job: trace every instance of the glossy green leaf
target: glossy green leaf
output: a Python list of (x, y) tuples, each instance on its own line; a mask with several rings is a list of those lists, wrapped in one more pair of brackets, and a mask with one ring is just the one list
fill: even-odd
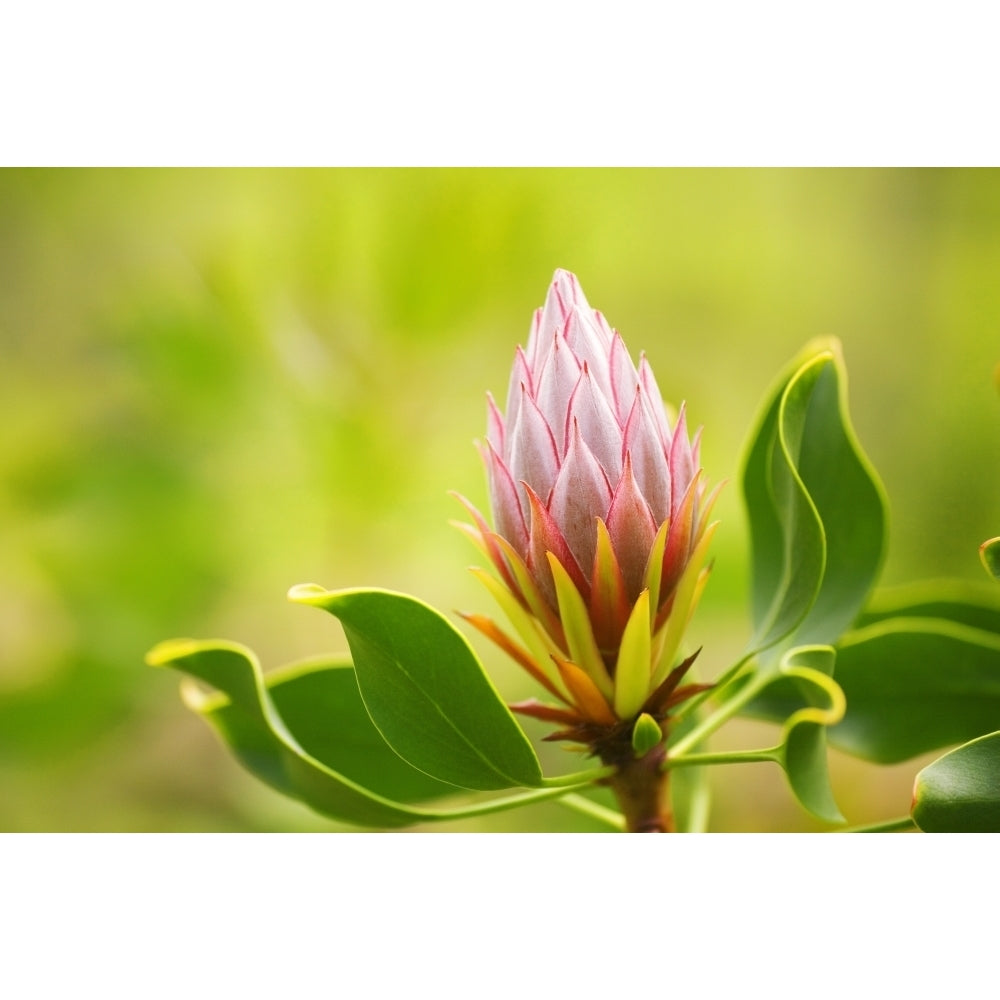
[(340, 619), (350, 645), (362, 699), (374, 723), (386, 742), (409, 763), (434, 777), (469, 789), (488, 790), (521, 786), (538, 786), (543, 783), (539, 762), (530, 743), (490, 681), (466, 638), (441, 614), (411, 596), (386, 591), (361, 589), (330, 592), (311, 584), (292, 588), (290, 600), (323, 608)]
[(796, 685), (806, 705), (788, 717), (784, 725), (780, 760), (796, 798), (813, 816), (830, 823), (841, 823), (843, 819), (834, 799), (828, 771), (827, 730), (844, 716), (845, 699), (842, 691), (832, 679), (836, 652), (829, 646), (797, 647), (783, 658), (780, 668), (781, 675)]
[[(781, 640), (801, 622), (816, 600), (825, 564), (825, 542), (819, 517), (795, 468), (797, 457), (790, 454), (781, 429), (794, 417), (801, 418), (803, 393), (815, 380), (818, 370), (815, 362), (795, 373), (770, 403), (754, 438), (743, 473), (743, 487), (750, 527), (752, 558), (752, 603), (755, 634), (750, 646), (755, 649), (763, 649)], [(793, 412), (789, 415), (786, 394), (795, 386), (799, 387), (793, 398)]]
[(273, 788), (334, 819), (361, 826), (390, 828), (488, 813), (565, 793), (563, 789), (547, 790), (451, 808), (431, 808), (408, 805), (408, 800), (432, 798), (462, 791), (452, 785), (440, 782), (407, 764), (386, 745), (366, 713), (348, 663), (317, 661), (277, 670), (265, 680), (253, 652), (238, 644), (220, 641), (171, 640), (156, 647), (146, 657), (150, 665), (171, 667), (217, 690), (207, 692), (188, 679), (181, 686), (186, 705), (206, 719), (244, 767)]
[(660, 726), (652, 716), (646, 713), (641, 713), (637, 719), (632, 734), (632, 744), (634, 752), (638, 757), (642, 757), (660, 743), (663, 738), (663, 732)]
[[(371, 792), (399, 802), (417, 802), (457, 793), (457, 787), (437, 780), (408, 764), (387, 745), (375, 728), (363, 704), (350, 660), (315, 659), (269, 672), (264, 678), (267, 692), (276, 711), (300, 748), (308, 755)], [(252, 717), (233, 704), (225, 694), (220, 692), (210, 697), (200, 695), (195, 699), (199, 713), (218, 731), (234, 750), (254, 739)]]
[(791, 369), (779, 381), (763, 411), (747, 455), (742, 479), (751, 533), (754, 636), (750, 647), (760, 651), (783, 641), (799, 645), (831, 642), (855, 619), (875, 580), (883, 558), (886, 514), (882, 490), (855, 437), (848, 415), (845, 371), (836, 341)]
[(1000, 732), (993, 732), (965, 744), (946, 754), (920, 771), (915, 781), (912, 817), (919, 828), (927, 832), (1000, 832)]
[(995, 537), (983, 542), (979, 550), (982, 563), (987, 572), (992, 576), (994, 580), (1000, 580), (1000, 537)]
[(1000, 590), (986, 582), (976, 583), (960, 580), (931, 580), (877, 590), (855, 624), (856, 629), (893, 618), (924, 618), (941, 619), (1000, 635)]
[[(345, 822), (374, 827), (400, 827), (428, 818), (423, 812), (392, 801), (364, 787), (306, 751), (287, 728), (270, 697), (254, 653), (238, 644), (212, 641), (174, 640), (158, 645), (146, 658), (153, 666), (169, 666), (218, 690), (208, 694), (189, 682), (182, 688), (185, 703), (209, 722), (248, 770), (277, 790), (299, 800), (320, 813)], [(349, 728), (355, 732), (364, 730), (363, 721), (353, 717), (348, 707), (330, 721), (332, 726), (350, 715)], [(392, 751), (382, 743), (384, 751), (368, 736), (365, 741), (376, 759), (385, 763)]]
[(929, 618), (894, 618), (878, 622), (846, 635), (837, 647), (836, 677), (848, 700), (844, 720), (830, 731), (831, 743), (851, 753), (877, 763), (896, 763), (929, 751), (964, 742), (995, 730), (1000, 722), (1000, 635), (945, 620)]

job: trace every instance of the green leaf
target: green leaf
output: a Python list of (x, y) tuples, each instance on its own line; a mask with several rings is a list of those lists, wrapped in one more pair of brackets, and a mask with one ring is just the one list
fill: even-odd
[[(150, 665), (171, 667), (219, 690), (208, 695), (192, 683), (185, 683), (182, 692), (187, 705), (207, 720), (248, 770), (275, 789), (297, 799), (322, 814), (345, 822), (374, 827), (402, 827), (430, 817), (420, 810), (408, 808), (367, 789), (306, 751), (289, 731), (268, 694), (260, 667), (251, 651), (237, 644), (218, 641), (171, 640), (156, 647), (146, 658)], [(373, 734), (364, 734), (363, 741), (374, 757), (372, 768), (380, 763), (396, 768), (389, 758), (394, 755), (368, 724)], [(331, 728), (346, 721), (348, 732), (364, 733), (364, 721), (356, 716), (357, 703), (339, 708), (330, 720)], [(339, 665), (331, 670), (339, 675), (333, 686), (343, 689), (343, 668)], [(431, 794), (458, 790), (437, 783)], [(388, 776), (388, 786), (409, 783)]]
[(828, 773), (827, 730), (844, 716), (845, 700), (841, 689), (832, 679), (836, 653), (830, 646), (797, 647), (782, 658), (780, 674), (796, 684), (807, 705), (787, 718), (783, 728), (783, 748), (779, 759), (785, 771), (794, 794), (802, 806), (819, 819), (831, 823), (840, 823), (844, 821), (834, 799)]
[(410, 596), (381, 590), (348, 590), (329, 592), (315, 585), (301, 585), (291, 589), (289, 599), (325, 609), (341, 620), (352, 652), (362, 699), (375, 725), (387, 743), (409, 763), (432, 776), (469, 789), (488, 790), (518, 786), (539, 787), (543, 782), (540, 766), (532, 746), (485, 673), (474, 651), (461, 633), (436, 610)]
[[(181, 688), (187, 706), (204, 717), (246, 769), (275, 789), (336, 820), (362, 826), (388, 828), (481, 815), (564, 794), (569, 788), (549, 789), (452, 808), (430, 808), (407, 805), (408, 800), (432, 798), (461, 791), (453, 785), (438, 781), (407, 764), (385, 744), (364, 708), (349, 663), (319, 660), (276, 670), (265, 680), (255, 656), (248, 648), (224, 641), (172, 640), (158, 645), (145, 658), (150, 665), (170, 667), (218, 690), (207, 692), (187, 678)], [(279, 714), (279, 707), (287, 713), (287, 720)]]
[(790, 368), (780, 379), (762, 413), (744, 465), (743, 486), (751, 533), (754, 636), (750, 648), (759, 651), (780, 643), (801, 645), (832, 642), (854, 620), (876, 579), (883, 558), (886, 515), (882, 489), (857, 442), (848, 417), (845, 370), (837, 343), (831, 341), (827, 349)]
[(993, 732), (965, 744), (946, 754), (920, 771), (915, 781), (912, 817), (919, 828), (927, 832), (1000, 832), (1000, 732)]
[(982, 543), (980, 547), (980, 558), (984, 567), (994, 580), (1000, 580), (1000, 537), (994, 537)]
[(646, 713), (641, 713), (637, 719), (633, 729), (632, 738), (632, 746), (637, 757), (642, 757), (660, 743), (664, 737), (661, 727), (652, 716)]
[[(308, 755), (369, 791), (398, 802), (417, 802), (457, 793), (457, 787), (437, 780), (408, 764), (387, 745), (373, 725), (361, 698), (353, 667), (349, 660), (318, 658), (268, 672), (264, 679), (273, 706), (300, 748)], [(197, 697), (197, 710), (234, 749), (254, 736), (251, 718), (220, 692), (210, 697)]]
[[(755, 632), (751, 647), (759, 650), (774, 644), (790, 633), (804, 618), (816, 600), (825, 564), (825, 542), (821, 523), (796, 470), (796, 456), (790, 455), (783, 431), (802, 410), (802, 393), (809, 388), (818, 373), (815, 362), (795, 374), (769, 404), (753, 441), (743, 473), (743, 486), (751, 537), (752, 603)], [(789, 414), (786, 398), (794, 387), (793, 406)]]
[(949, 621), (930, 618), (896, 618), (884, 620), (846, 635), (837, 646), (836, 677), (848, 700), (844, 720), (830, 731), (831, 743), (853, 754), (878, 763), (898, 763), (920, 754), (973, 739), (995, 729), (1000, 719), (1000, 635)]
[(892, 618), (925, 618), (942, 619), (1000, 635), (1000, 593), (995, 586), (987, 583), (974, 583), (958, 580), (933, 580), (879, 589), (856, 621), (855, 627), (860, 628)]

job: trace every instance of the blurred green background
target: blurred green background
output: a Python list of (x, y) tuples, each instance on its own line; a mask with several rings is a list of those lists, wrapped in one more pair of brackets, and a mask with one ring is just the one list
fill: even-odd
[[(487, 508), (484, 474), (472, 442), (484, 431), (486, 390), (504, 398), (509, 364), (556, 267), (571, 269), (635, 354), (645, 349), (668, 400), (687, 400), (691, 423), (704, 426), (703, 464), (711, 481), (726, 479), (714, 574), (693, 630), (709, 674), (726, 667), (747, 637), (746, 537), (738, 486), (740, 450), (761, 398), (780, 368), (812, 337), (834, 335), (844, 342), (856, 430), (890, 493), (891, 537), (884, 583), (944, 575), (980, 580), (977, 546), (1000, 531), (1000, 407), (993, 376), (1000, 354), (1000, 173), (976, 170), (572, 170), (5, 170), (0, 174), (0, 829), (8, 831), (161, 830), (327, 830), (335, 826), (273, 793), (242, 772), (177, 698), (177, 676), (143, 666), (143, 653), (161, 639), (180, 635), (234, 638), (256, 649), (266, 667), (347, 645), (334, 619), (284, 601), (290, 584), (373, 585), (409, 591), (444, 609), (495, 610), (465, 568), (479, 556), (447, 520), (463, 516), (449, 489)], [(777, 768), (754, 765), (716, 769), (713, 830), (818, 829), (794, 804)], [(882, 770), (833, 754), (835, 787), (844, 813), (855, 823), (906, 813), (917, 762)], [(590, 829), (559, 806), (547, 805), (449, 829)], [(473, 638), (502, 691), (511, 699), (535, 693), (497, 652)], [(741, 722), (722, 742), (755, 745), (765, 727)]]

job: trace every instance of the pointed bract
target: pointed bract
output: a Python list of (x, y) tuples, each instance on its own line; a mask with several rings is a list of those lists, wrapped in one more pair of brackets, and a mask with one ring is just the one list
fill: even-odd
[(569, 432), (575, 422), (593, 454), (601, 464), (609, 480), (615, 483), (620, 476), (622, 464), (622, 435), (616, 418), (604, 394), (596, 384), (589, 370), (585, 364), (570, 399), (566, 416), (566, 426)]
[[(535, 402), (528, 394), (526, 389), (522, 388), (522, 397), (517, 422), (510, 430), (511, 445), (506, 456), (506, 463), (514, 482), (526, 483), (542, 497), (547, 499), (556, 480), (559, 469), (559, 454), (553, 432)], [(522, 512), (527, 515), (526, 495), (521, 502)]]
[(630, 456), (626, 454), (625, 465), (609, 509), (607, 526), (615, 552), (623, 573), (629, 598), (634, 601), (641, 590), (648, 556), (657, 531), (657, 525), (639, 488), (632, 471)]
[(552, 347), (537, 381), (536, 404), (553, 432), (560, 460), (565, 456), (569, 443), (565, 430), (565, 421), (569, 400), (581, 374), (581, 367), (569, 346), (564, 341), (560, 346), (561, 336), (555, 333)]
[(495, 523), (499, 533), (511, 540), (517, 550), (522, 550), (526, 547), (528, 539), (528, 531), (517, 486), (508, 468), (489, 440), (483, 457), (488, 469), (491, 501)]
[(650, 413), (641, 387), (637, 387), (632, 406), (627, 417), (623, 434), (623, 451), (631, 456), (631, 468), (637, 484), (656, 523), (661, 523), (669, 518), (671, 509), (670, 475), (666, 456), (660, 441), (659, 432)]
[(611, 501), (612, 493), (606, 474), (582, 438), (578, 426), (575, 422), (570, 444), (553, 490), (549, 511), (581, 568), (592, 566), (597, 542), (596, 523), (594, 511), (606, 509)]
[(698, 466), (700, 434), (689, 440), (683, 405), (672, 427), (646, 355), (635, 366), (620, 335), (589, 305), (574, 274), (557, 269), (542, 308), (535, 312), (526, 347), (516, 350), (504, 415), (489, 397), (486, 442), (480, 447), (488, 472), (495, 533), (466, 501), (475, 524), (466, 531), (492, 562), (500, 579), (477, 571), (514, 623), (524, 648), (483, 618), (469, 618), (550, 691), (560, 686), (539, 663), (544, 650), (551, 654), (578, 713), (538, 706), (525, 713), (571, 726), (561, 734), (587, 743), (606, 726), (623, 726), (642, 709), (652, 717), (640, 746), (649, 744), (679, 693), (664, 681), (709, 573), (704, 563), (714, 528), (706, 523), (715, 492), (703, 503), (704, 486)]

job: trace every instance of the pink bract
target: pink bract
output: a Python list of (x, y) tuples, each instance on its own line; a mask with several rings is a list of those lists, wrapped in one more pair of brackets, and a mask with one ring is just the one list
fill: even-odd
[[(566, 660), (582, 659), (567, 635), (567, 608), (578, 607), (554, 573), (553, 558), (565, 572), (583, 604), (607, 677), (613, 684), (619, 651), (632, 609), (642, 594), (649, 590), (650, 633), (662, 640), (678, 588), (694, 552), (706, 534), (707, 503), (698, 458), (699, 435), (689, 439), (683, 405), (672, 427), (650, 366), (644, 355), (635, 366), (619, 333), (587, 301), (574, 274), (557, 269), (543, 307), (536, 311), (526, 347), (516, 350), (504, 414), (489, 396), (486, 442), (480, 446), (487, 467), (495, 532), (470, 505), (476, 527), (472, 532), (495, 567), (505, 588), (523, 609), (538, 622)], [(700, 593), (703, 577), (690, 595), (689, 606)], [(596, 668), (583, 662), (583, 670), (593, 676)], [(650, 680), (656, 677), (656, 662), (649, 665)], [(663, 652), (663, 643), (652, 642), (655, 653)], [(694, 605), (677, 610), (689, 617)]]

